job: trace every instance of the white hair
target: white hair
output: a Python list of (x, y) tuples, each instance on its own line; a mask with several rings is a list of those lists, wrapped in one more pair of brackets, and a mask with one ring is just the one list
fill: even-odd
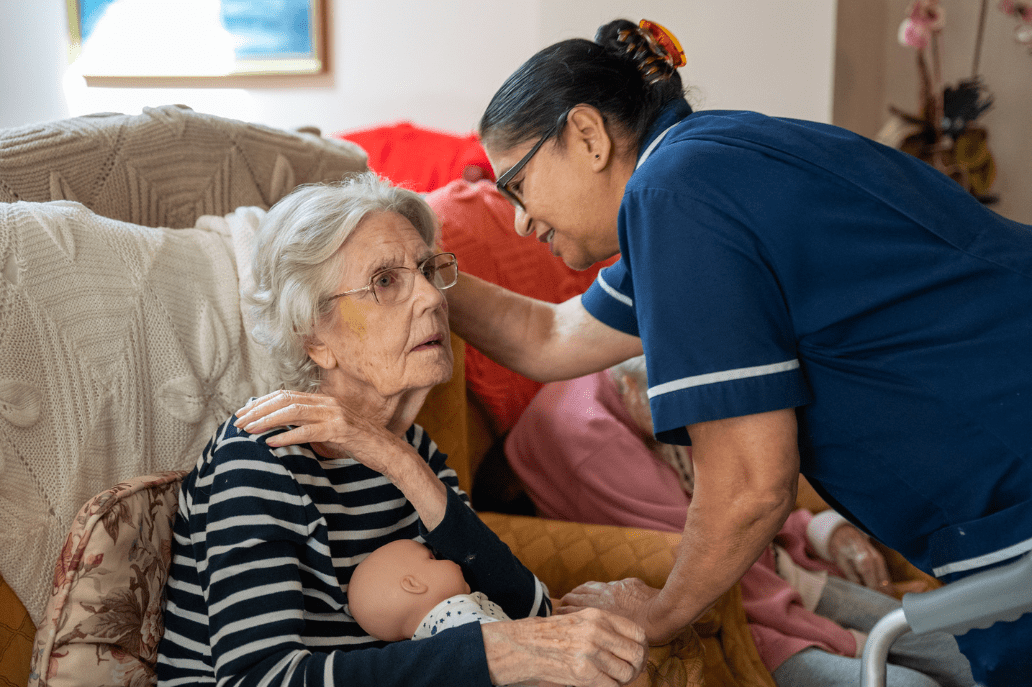
[(439, 224), (435, 214), (419, 194), (392, 185), (372, 172), (364, 172), (334, 183), (311, 184), (300, 186), (274, 205), (262, 220), (255, 235), (252, 258), (252, 285), (244, 295), (255, 323), (252, 332), (254, 339), (266, 349), (277, 368), (281, 387), (294, 390), (315, 391), (320, 385), (319, 367), (309, 358), (306, 347), (317, 323), (333, 308), (329, 298), (338, 284), (342, 261), (348, 261), (346, 249), (341, 257), (336, 256), (351, 234), (367, 215), (383, 212), (397, 213), (411, 222), (428, 246), (435, 246)]
[(640, 355), (618, 363), (609, 368), (609, 373), (622, 396), (627, 390), (622, 380), (624, 375), (628, 376), (638, 382), (638, 387), (643, 395), (647, 393), (648, 385), (648, 380), (646, 363), (644, 355)]

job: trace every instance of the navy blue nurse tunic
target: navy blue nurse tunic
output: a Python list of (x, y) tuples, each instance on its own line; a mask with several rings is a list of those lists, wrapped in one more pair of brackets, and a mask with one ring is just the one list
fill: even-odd
[[(948, 580), (1013, 558), (1032, 549), (1032, 228), (992, 213), (953, 181), (920, 160), (834, 126), (737, 111), (690, 111), (682, 100), (666, 109), (645, 141), (638, 168), (627, 185), (619, 216), (620, 261), (603, 271), (581, 301), (592, 315), (610, 326), (641, 337), (647, 360), (651, 406), (659, 440), (687, 444), (686, 424), (796, 407), (802, 472), (832, 506), (925, 571)], [(1025, 632), (1023, 650), (1032, 655), (1032, 631)]]

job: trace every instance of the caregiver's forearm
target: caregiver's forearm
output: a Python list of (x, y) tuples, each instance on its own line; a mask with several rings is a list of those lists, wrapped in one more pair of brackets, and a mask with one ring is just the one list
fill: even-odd
[(696, 486), (674, 567), (664, 587), (650, 607), (648, 623), (651, 636), (676, 632), (691, 622), (714, 602), (741, 577), (775, 536), (794, 507), (799, 465), (794, 410), (786, 410), (689, 426), (696, 470)]
[(558, 305), (526, 297), (467, 274), (460, 274), (459, 282), (447, 292), (451, 327), (458, 335), (496, 362), (529, 378), (544, 382), (571, 378), (592, 373), (642, 353), (640, 338), (621, 333), (601, 323), (585, 310), (578, 295)]
[(712, 506), (704, 509), (693, 503), (689, 510), (685, 528), (674, 567), (649, 616), (650, 627), (656, 628), (651, 634), (664, 635), (678, 631), (692, 622), (740, 579), (777, 533), (792, 507), (792, 499), (753, 501), (748, 509), (737, 503)]
[(450, 326), (459, 336), (497, 362), (526, 376), (533, 376), (530, 367), (533, 361), (523, 354), (534, 344), (531, 332), (538, 332), (538, 338), (546, 338), (554, 315), (554, 306), (524, 297), (501, 287), (461, 272), (457, 284), (447, 291)]

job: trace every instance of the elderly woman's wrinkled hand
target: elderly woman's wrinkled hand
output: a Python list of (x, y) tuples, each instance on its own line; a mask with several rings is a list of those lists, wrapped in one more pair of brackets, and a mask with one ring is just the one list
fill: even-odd
[(842, 571), (849, 581), (886, 593), (892, 593), (891, 580), (884, 557), (867, 536), (849, 523), (837, 527), (828, 541), (828, 549), (833, 561)]
[(660, 645), (668, 642), (676, 635), (676, 631), (654, 629), (649, 621), (649, 611), (661, 591), (636, 578), (628, 578), (623, 580), (612, 582), (587, 582), (575, 588), (561, 598), (560, 605), (556, 610), (556, 614), (573, 614), (588, 608), (597, 608), (627, 618), (646, 630), (648, 644)]
[(237, 412), (235, 426), (255, 435), (282, 426), (291, 427), (287, 431), (267, 438), (266, 445), (273, 447), (310, 443), (319, 455), (329, 459), (351, 458), (386, 477), (398, 487), (415, 508), (425, 526), (431, 530), (443, 519), (446, 508), (446, 488), (414, 449), (405, 439), (390, 432), (382, 423), (358, 414), (339, 398), (323, 394), (281, 390), (252, 400)]
[(511, 622), (490, 623), (483, 626), (483, 635), (492, 682), (498, 684), (536, 680), (544, 680), (560, 684), (590, 687), (613, 687), (626, 684), (635, 679), (645, 667), (648, 656), (648, 647), (643, 629), (628, 619), (597, 609), (584, 609), (578, 612), (545, 618), (532, 618)]
[(288, 431), (269, 438), (266, 443), (274, 447), (310, 443), (326, 458), (354, 458), (373, 470), (389, 476), (391, 466), (386, 458), (394, 452), (386, 450), (399, 444), (399, 440), (382, 425), (355, 413), (336, 397), (323, 394), (280, 390), (252, 400), (238, 411), (235, 426), (252, 434), (258, 434), (277, 427), (290, 426)]

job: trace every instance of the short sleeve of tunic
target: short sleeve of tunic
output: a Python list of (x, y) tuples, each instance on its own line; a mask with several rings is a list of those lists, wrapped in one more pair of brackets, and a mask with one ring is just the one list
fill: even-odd
[[(651, 407), (658, 439), (671, 443), (689, 443), (684, 425), (804, 405), (812, 400), (800, 364), (788, 303), (767, 247), (750, 227), (754, 207), (764, 203), (782, 207), (774, 184), (759, 185), (761, 197), (754, 195), (755, 182), (778, 179), (777, 165), (755, 151), (706, 140), (687, 140), (665, 144), (637, 171), (626, 189), (619, 216), (622, 259), (603, 272), (581, 300), (591, 314), (606, 324), (641, 337), (647, 360)], [(706, 169), (705, 180), (685, 177), (692, 169)]]

